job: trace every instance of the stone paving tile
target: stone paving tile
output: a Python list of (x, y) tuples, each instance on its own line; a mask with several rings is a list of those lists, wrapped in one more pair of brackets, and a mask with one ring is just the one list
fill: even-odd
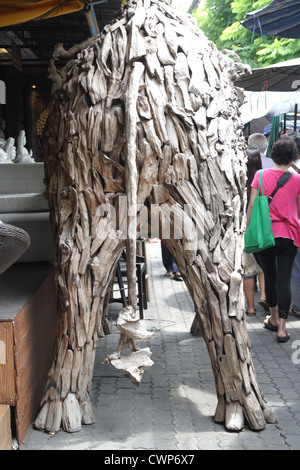
[(293, 434), (291, 435), (286, 435), (285, 438), (286, 445), (291, 449), (295, 451), (298, 450), (300, 450), (300, 436), (298, 433), (297, 435)]
[(263, 328), (264, 310), (257, 304), (257, 315), (247, 319), (249, 337), (252, 345), (252, 356), (259, 383), (265, 399), (277, 418), (277, 423), (259, 432), (253, 432), (246, 428), (237, 433), (227, 432), (222, 425), (214, 423), (213, 418), (217, 402), (213, 375), (206, 346), (201, 336), (192, 337), (189, 330), (194, 316), (192, 302), (184, 284), (164, 277), (159, 244), (147, 244), (150, 276), (151, 299), (143, 321), (147, 330), (156, 332), (154, 338), (149, 342), (154, 366), (146, 371), (141, 385), (137, 388), (124, 373), (102, 363), (106, 355), (115, 351), (118, 343), (118, 332), (114, 324), (114, 319), (119, 307), (114, 303), (110, 310), (112, 334), (100, 339), (97, 350), (91, 396), (96, 420), (95, 424), (83, 427), (81, 432), (73, 434), (61, 432), (51, 435), (30, 428), (20, 450), (100, 450), (104, 451), (119, 450), (168, 450), (172, 451), (187, 450), (194, 452), (198, 450), (300, 450), (300, 402), (299, 398), (300, 382), (300, 318), (289, 318), (288, 329), (292, 335), (291, 341), (283, 345), (276, 344), (276, 335)]

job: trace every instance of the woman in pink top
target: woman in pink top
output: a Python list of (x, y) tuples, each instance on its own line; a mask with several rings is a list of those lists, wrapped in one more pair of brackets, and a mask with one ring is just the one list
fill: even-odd
[[(276, 194), (270, 204), (270, 211), (273, 233), (275, 240), (275, 246), (258, 253), (259, 260), (265, 276), (265, 285), (267, 302), (270, 308), (270, 316), (264, 321), (264, 327), (272, 331), (277, 331), (277, 342), (287, 342), (291, 336), (286, 333), (286, 326), (291, 300), (291, 275), (295, 256), (300, 246), (300, 226), (299, 222), (300, 208), (300, 175), (293, 174), (287, 183)], [(289, 170), (291, 165), (299, 156), (297, 147), (293, 139), (285, 136), (274, 143), (271, 152), (271, 156), (276, 166), (263, 170), (263, 189), (264, 195), (270, 196), (275, 188), (278, 180), (283, 173)], [(258, 191), (259, 177), (259, 171), (254, 175), (247, 217), (248, 223), (250, 220), (253, 204)], [(279, 312), (279, 322), (277, 316)]]

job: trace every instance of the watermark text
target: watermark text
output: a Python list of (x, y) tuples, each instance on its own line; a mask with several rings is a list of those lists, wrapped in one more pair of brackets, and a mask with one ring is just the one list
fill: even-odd
[(0, 80), (0, 104), (6, 104), (6, 86), (4, 81)]
[(293, 342), (291, 347), (293, 348), (291, 349), (295, 349), (295, 351), (292, 355), (292, 361), (294, 365), (299, 365), (300, 363), (300, 340), (297, 340)]

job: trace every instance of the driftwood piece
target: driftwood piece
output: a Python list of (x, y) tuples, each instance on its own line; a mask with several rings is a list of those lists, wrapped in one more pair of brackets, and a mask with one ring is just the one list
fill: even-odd
[[(153, 365), (153, 361), (151, 361), (150, 357), (152, 353), (149, 348), (139, 349), (138, 343), (150, 340), (155, 335), (144, 329), (144, 328), (138, 320), (134, 309), (130, 306), (123, 308), (118, 317), (116, 324), (121, 333), (118, 348), (116, 352), (106, 357), (104, 363), (109, 363), (118, 369), (126, 371), (133, 379), (137, 386), (141, 381), (143, 373), (145, 370)], [(129, 355), (123, 355), (123, 352), (128, 348), (132, 351)]]
[[(144, 71), (144, 65), (140, 62), (136, 62), (133, 66), (133, 70), (130, 77), (127, 94), (125, 102), (126, 108), (126, 144), (127, 150), (125, 171), (127, 202), (128, 224), (127, 247), (127, 269), (128, 291), (128, 303), (136, 309), (137, 302), (136, 285), (136, 241), (137, 223), (136, 219), (137, 209), (137, 179), (136, 156), (136, 135), (137, 113), (137, 103), (139, 86), (141, 77)], [(143, 21), (145, 12), (143, 11), (139, 14), (143, 17), (138, 21)], [(133, 29), (137, 28), (134, 23)]]
[(77, 432), (81, 430), (81, 426), (82, 418), (81, 410), (77, 399), (75, 394), (69, 394), (63, 402), (62, 407), (62, 422), (63, 428), (68, 430), (68, 432)]
[(143, 374), (146, 369), (150, 367), (155, 363), (150, 359), (151, 353), (150, 348), (146, 348), (131, 352), (129, 355), (122, 356), (116, 355), (112, 355), (106, 358), (105, 363), (109, 363), (118, 369), (125, 371), (133, 380), (136, 385), (139, 385), (142, 379)]
[[(49, 71), (53, 82), (53, 98), (50, 109), (45, 148), (46, 193), (49, 203), (56, 252), (55, 259), (59, 317), (55, 353), (46, 390), (36, 422), (37, 428), (55, 432), (61, 427), (72, 433), (94, 420), (89, 400), (96, 346), (104, 319), (106, 302), (119, 257), (126, 245), (129, 288), (129, 307), (120, 313), (117, 323), (120, 333), (119, 349), (105, 360), (129, 373), (138, 385), (144, 371), (152, 365), (150, 348), (139, 349), (138, 342), (151, 340), (149, 332), (144, 332), (136, 315), (136, 279), (135, 266), (137, 226), (150, 227), (152, 236), (160, 236), (174, 256), (194, 302), (197, 322), (207, 346), (214, 374), (218, 401), (215, 418), (231, 430), (242, 429), (245, 419), (253, 429), (261, 429), (273, 418), (260, 393), (251, 357), (249, 340), (246, 329), (241, 260), (245, 214), (246, 157), (240, 114), (241, 93), (233, 83), (247, 68), (226, 51), (221, 52), (206, 38), (192, 18), (179, 13), (163, 0), (129, 0), (115, 20), (104, 27), (100, 35), (68, 52), (60, 46), (56, 49)], [(60, 64), (59, 56), (71, 58), (69, 62)], [(131, 351), (129, 355), (123, 354), (128, 346)]]

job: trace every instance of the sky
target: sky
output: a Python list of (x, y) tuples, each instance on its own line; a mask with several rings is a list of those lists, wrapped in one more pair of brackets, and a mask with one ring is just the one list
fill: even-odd
[(186, 11), (190, 5), (192, 1), (193, 0), (172, 0), (172, 6), (181, 10)]

